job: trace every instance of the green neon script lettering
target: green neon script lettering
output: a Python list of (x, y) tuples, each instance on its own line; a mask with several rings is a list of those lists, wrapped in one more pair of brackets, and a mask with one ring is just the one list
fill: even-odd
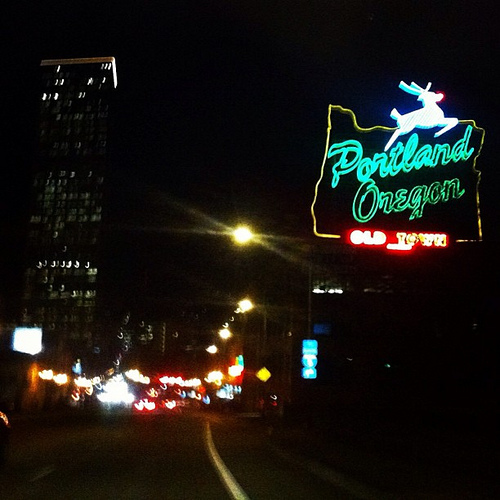
[(367, 222), (375, 216), (379, 207), (379, 201), (380, 193), (377, 186), (373, 180), (370, 179), (361, 185), (354, 198), (352, 211), (354, 217), (358, 222), (363, 223)]
[(461, 186), (458, 177), (450, 180), (436, 181), (429, 185), (418, 185), (410, 189), (400, 189), (394, 192), (380, 190), (372, 176), (378, 172), (379, 178), (394, 177), (402, 173), (408, 173), (413, 170), (418, 171), (424, 168), (433, 168), (468, 160), (474, 152), (474, 148), (469, 145), (473, 127), (468, 124), (462, 138), (458, 139), (455, 144), (426, 144), (419, 146), (419, 135), (413, 132), (405, 144), (399, 142), (387, 152), (376, 153), (371, 157), (364, 157), (362, 144), (355, 140), (349, 140), (333, 145), (329, 148), (327, 157), (333, 161), (331, 168), (332, 175), (331, 184), (332, 190), (338, 186), (341, 176), (354, 173), (361, 184), (353, 200), (352, 211), (355, 220), (362, 223), (369, 221), (380, 211), (386, 214), (410, 211), (409, 220), (421, 218), (426, 204), (446, 203), (451, 199), (460, 199), (466, 191)]
[(363, 151), (361, 144), (358, 141), (350, 140), (342, 143), (332, 145), (329, 149), (328, 154), (328, 158), (336, 157), (338, 155), (340, 156), (339, 160), (332, 165), (332, 176), (331, 187), (334, 188), (339, 184), (340, 176), (351, 172), (357, 168), (362, 157)]
[(371, 158), (363, 156), (363, 147), (359, 141), (351, 140), (332, 145), (328, 152), (328, 158), (335, 160), (331, 168), (332, 173), (331, 188), (337, 187), (341, 175), (345, 175), (355, 171), (358, 181), (364, 183), (378, 171), (381, 178), (389, 176), (394, 177), (402, 172), (407, 173), (413, 170), (419, 170), (423, 167), (433, 168), (440, 165), (444, 166), (451, 162), (457, 163), (468, 160), (474, 152), (474, 147), (468, 147), (473, 127), (468, 125), (462, 138), (457, 141), (453, 146), (446, 144), (424, 145), (419, 148), (419, 138), (417, 133), (412, 133), (405, 146), (400, 142), (387, 153), (377, 153)]
[(409, 220), (417, 219), (422, 217), (425, 205), (429, 204), (433, 205), (449, 201), (450, 199), (460, 199), (466, 191), (460, 187), (460, 181), (457, 177), (453, 179), (433, 182), (430, 186), (424, 185), (414, 186), (410, 191), (403, 189), (398, 190), (394, 193), (389, 191), (380, 191), (375, 182), (371, 178), (359, 187), (353, 202), (352, 211), (355, 220), (361, 223), (365, 223), (372, 219), (380, 209), (384, 214), (397, 213), (407, 210), (411, 210)]

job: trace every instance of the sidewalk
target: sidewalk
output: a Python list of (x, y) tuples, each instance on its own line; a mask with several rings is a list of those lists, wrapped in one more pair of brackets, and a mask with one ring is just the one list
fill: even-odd
[(364, 498), (437, 499), (441, 500), (500, 499), (498, 436), (490, 429), (456, 429), (448, 428), (440, 423), (425, 422), (417, 418), (405, 422), (395, 412), (389, 415), (385, 412), (370, 411), (347, 413), (343, 415), (309, 415), (307, 419), (285, 417), (281, 422), (276, 421), (271, 423), (270, 433), (273, 444), (278, 448), (326, 466), (366, 487), (367, 491), (378, 492)]

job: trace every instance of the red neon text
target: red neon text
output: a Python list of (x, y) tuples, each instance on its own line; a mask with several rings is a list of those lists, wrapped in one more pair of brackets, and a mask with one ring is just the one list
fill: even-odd
[(393, 232), (389, 232), (378, 230), (363, 230), (355, 229), (350, 232), (348, 236), (348, 242), (355, 246), (361, 246), (384, 247), (390, 250), (403, 251), (408, 251), (418, 246), (426, 248), (446, 248), (448, 245), (448, 235), (443, 233), (405, 232), (401, 231)]

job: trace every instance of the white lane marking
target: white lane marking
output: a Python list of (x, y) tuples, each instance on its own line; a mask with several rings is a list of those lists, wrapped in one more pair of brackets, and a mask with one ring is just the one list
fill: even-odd
[(222, 482), (232, 499), (237, 500), (249, 500), (249, 498), (245, 492), (238, 483), (221, 458), (214, 444), (209, 422), (205, 422), (205, 442), (209, 456)]
[(29, 479), (29, 482), (34, 482), (50, 474), (56, 470), (54, 466), (46, 466), (41, 469)]

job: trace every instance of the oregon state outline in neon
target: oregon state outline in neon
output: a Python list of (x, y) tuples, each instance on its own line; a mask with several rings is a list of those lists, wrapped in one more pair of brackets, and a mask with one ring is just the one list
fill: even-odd
[[(440, 182), (436, 180), (429, 185), (420, 184), (408, 189), (399, 189), (395, 193), (380, 191), (372, 176), (376, 173), (381, 179), (424, 169), (438, 169), (447, 165), (464, 161), (473, 157), (472, 170), (475, 175), (475, 199), (478, 233), (478, 239), (482, 241), (482, 233), (479, 200), (479, 187), (481, 172), (476, 169), (476, 162), (483, 146), (485, 130), (476, 126), (474, 120), (459, 120), (455, 118), (446, 118), (441, 110), (435, 103), (440, 101), (444, 95), (429, 91), (430, 84), (424, 89), (414, 83), (407, 85), (401, 82), (400, 88), (415, 95), (423, 102), (423, 108), (403, 115), (393, 109), (390, 116), (398, 121), (398, 128), (379, 126), (367, 128), (360, 127), (353, 111), (338, 105), (329, 105), (327, 136), (324, 156), (319, 178), (315, 186), (314, 197), (311, 207), (314, 234), (319, 237), (332, 238), (341, 238), (341, 234), (319, 232), (316, 211), (320, 184), (325, 183), (325, 175), (331, 175), (330, 185), (333, 190), (337, 187), (343, 176), (355, 176), (360, 185), (352, 202), (352, 216), (355, 222), (362, 224), (370, 221), (377, 212), (386, 215), (408, 211), (408, 220), (418, 219), (423, 216), (426, 205), (442, 203), (461, 198), (465, 192), (458, 178), (445, 179)], [(371, 156), (364, 156), (363, 145), (357, 140), (348, 140), (338, 143), (330, 143), (333, 111), (350, 116), (355, 132), (362, 133), (377, 131), (393, 132), (383, 150)], [(460, 123), (466, 126), (463, 136), (453, 143), (419, 144), (419, 136), (415, 129), (429, 129), (440, 127), (433, 137), (442, 135)], [(468, 143), (473, 130), (481, 132), (479, 146), (475, 148)], [(410, 134), (406, 142), (396, 141), (400, 136)]]

